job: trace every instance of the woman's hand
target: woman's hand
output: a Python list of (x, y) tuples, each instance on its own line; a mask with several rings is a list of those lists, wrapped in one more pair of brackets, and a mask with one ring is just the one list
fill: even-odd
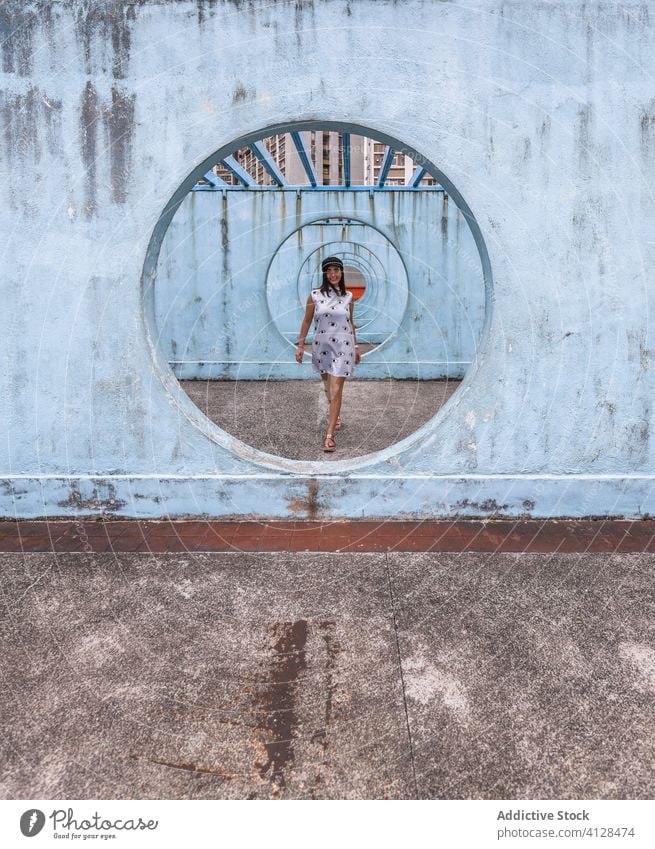
[(355, 347), (355, 364), (359, 364), (361, 360), (361, 356), (360, 353), (359, 348), (356, 344)]
[(296, 349), (295, 357), (296, 361), (300, 364), (302, 364), (304, 353), (304, 345), (300, 344), (299, 343)]

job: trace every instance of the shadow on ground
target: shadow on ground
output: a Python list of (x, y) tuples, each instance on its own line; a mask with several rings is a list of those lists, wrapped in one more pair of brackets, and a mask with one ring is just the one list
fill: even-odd
[(344, 389), (342, 409), (343, 430), (336, 434), (337, 451), (328, 455), (321, 450), (327, 423), (327, 401), (319, 378), (312, 380), (256, 381), (180, 381), (183, 388), (204, 414), (231, 435), (260, 450), (292, 459), (313, 460), (346, 459), (381, 450), (410, 435), (432, 417), (450, 397), (462, 382), (453, 380), (347, 380)]

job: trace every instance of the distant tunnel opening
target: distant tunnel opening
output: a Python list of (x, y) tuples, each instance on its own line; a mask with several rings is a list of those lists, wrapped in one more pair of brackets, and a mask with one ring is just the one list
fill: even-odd
[(346, 265), (344, 268), (345, 276), (347, 281), (346, 286), (348, 291), (352, 292), (355, 302), (359, 301), (364, 296), (367, 286), (366, 279), (360, 270), (352, 266)]

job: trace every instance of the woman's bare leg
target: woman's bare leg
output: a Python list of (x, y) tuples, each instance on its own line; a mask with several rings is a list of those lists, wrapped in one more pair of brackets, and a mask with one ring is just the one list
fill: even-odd
[(327, 400), (329, 406), (331, 398), (330, 397), (330, 385), (329, 378), (330, 380), (330, 375), (326, 373), (322, 373), (321, 375), (323, 387)]
[[(330, 375), (326, 373), (321, 375), (323, 379), (323, 386), (327, 400), (328, 406), (328, 417), (329, 417), (331, 397), (331, 391)], [(341, 430), (342, 425), (339, 415), (335, 427), (337, 431)]]
[(327, 432), (334, 435), (337, 419), (339, 418), (342, 400), (343, 388), (346, 378), (344, 377), (338, 377), (330, 375), (329, 378), (331, 390), (331, 397)]

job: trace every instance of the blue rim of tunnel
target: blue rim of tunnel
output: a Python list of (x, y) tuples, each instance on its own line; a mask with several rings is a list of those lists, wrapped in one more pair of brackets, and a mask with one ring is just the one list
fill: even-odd
[[(481, 358), (480, 353), (487, 343), (492, 316), (492, 299), (493, 279), (489, 255), (481, 230), (467, 202), (445, 173), (416, 149), (384, 131), (347, 121), (310, 119), (277, 123), (245, 134), (216, 149), (193, 168), (172, 194), (156, 222), (145, 253), (141, 282), (143, 327), (156, 370), (164, 389), (188, 420), (214, 443), (247, 462), (285, 473), (296, 473), (303, 476), (332, 476), (336, 473), (356, 471), (367, 466), (387, 461), (417, 443), (441, 421), (446, 418), (462, 389), (473, 381)], [(485, 313), (475, 357), (465, 374), (460, 387), (427, 421), (407, 437), (381, 450), (346, 460), (314, 461), (296, 460), (264, 452), (234, 437), (206, 416), (195, 404), (183, 389), (158, 344), (159, 335), (154, 314), (154, 288), (160, 251), (167, 230), (174, 215), (185, 198), (200, 178), (218, 161), (244, 146), (276, 134), (312, 130), (324, 130), (361, 135), (393, 146), (396, 152), (404, 153), (438, 180), (464, 217), (476, 244), (481, 264), (485, 294)]]

